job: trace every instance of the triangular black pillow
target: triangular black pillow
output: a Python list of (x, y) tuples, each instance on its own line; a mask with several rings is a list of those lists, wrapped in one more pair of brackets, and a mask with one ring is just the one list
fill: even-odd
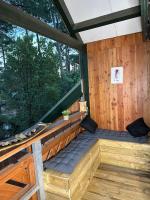
[(95, 132), (98, 126), (96, 122), (88, 116), (87, 116), (81, 121), (80, 126), (84, 128), (88, 131), (92, 133), (96, 133)]
[(146, 136), (150, 130), (150, 129), (145, 123), (143, 118), (140, 118), (136, 120), (127, 126), (126, 128), (131, 135), (135, 137), (137, 137)]

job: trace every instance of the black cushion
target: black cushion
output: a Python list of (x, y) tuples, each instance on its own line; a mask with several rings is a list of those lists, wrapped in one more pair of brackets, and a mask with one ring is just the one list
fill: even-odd
[(150, 129), (145, 123), (143, 118), (140, 118), (136, 120), (127, 126), (126, 128), (131, 135), (135, 137), (137, 137), (146, 136), (150, 130)]
[(95, 132), (98, 126), (96, 122), (88, 116), (86, 116), (81, 122), (81, 124), (80, 122), (81, 127), (85, 128), (86, 130), (92, 133), (96, 133)]

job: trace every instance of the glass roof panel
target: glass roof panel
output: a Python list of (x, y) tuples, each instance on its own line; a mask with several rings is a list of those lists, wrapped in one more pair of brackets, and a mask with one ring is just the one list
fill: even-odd
[(5, 2), (9, 3), (25, 11), (35, 17), (46, 23), (52, 27), (56, 28), (56, 29), (60, 30), (65, 33), (69, 34), (69, 33), (64, 22), (63, 21), (57, 9), (53, 3), (53, 0), (5, 0)]

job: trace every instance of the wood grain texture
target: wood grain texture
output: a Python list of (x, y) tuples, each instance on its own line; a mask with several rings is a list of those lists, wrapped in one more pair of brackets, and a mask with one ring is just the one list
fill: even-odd
[(75, 113), (71, 115), (70, 116), (69, 120), (64, 121), (63, 119), (59, 120), (52, 124), (47, 125), (47, 128), (43, 131), (36, 137), (35, 137), (32, 139), (23, 144), (16, 147), (10, 148), (10, 150), (6, 151), (0, 152), (0, 162), (1, 162), (7, 159), (8, 158), (9, 158), (23, 149), (30, 147), (33, 143), (44, 138), (45, 138), (51, 134), (68, 125), (68, 126), (72, 123), (79, 119), (82, 119), (84, 116), (83, 112), (82, 114), (78, 112), (76, 113)]
[(79, 100), (75, 102), (69, 109), (70, 113), (73, 113), (81, 111), (80, 110)]
[(150, 190), (150, 180), (147, 176), (147, 178), (141, 174), (136, 173), (135, 170), (130, 170), (130, 174), (124, 168), (120, 168), (113, 166), (106, 165), (103, 167), (99, 168), (95, 174), (95, 175), (87, 190), (82, 199), (83, 200), (135, 200), (149, 200)]
[[(125, 130), (126, 126), (134, 120), (140, 117), (144, 116), (147, 123), (150, 123), (150, 68), (150, 42), (143, 42), (141, 33), (133, 34), (114, 38), (88, 44), (87, 46), (88, 52), (88, 60), (89, 80), (90, 102), (91, 115), (93, 119), (97, 121), (99, 127), (114, 130)], [(117, 85), (111, 85), (111, 67), (115, 66), (123, 66), (124, 70), (124, 83)]]
[[(21, 199), (22, 196), (35, 185), (35, 180), (34, 165), (32, 155), (28, 154), (27, 155), (18, 160), (18, 162), (8, 166), (2, 170), (0, 172), (0, 199), (3, 200), (16, 200)], [(25, 184), (25, 187), (21, 187), (10, 184), (8, 184), (7, 180), (12, 180)], [(37, 200), (36, 195), (36, 194), (30, 199), (33, 200)]]
[(45, 190), (47, 193), (47, 199), (51, 199), (53, 196), (53, 199), (59, 199), (59, 197), (62, 197), (62, 199), (75, 200), (80, 200), (86, 190), (96, 171), (99, 165), (100, 161), (99, 143), (97, 142), (96, 144), (92, 146), (90, 150), (86, 153), (77, 165), (74, 170), (71, 174), (67, 174), (55, 171), (49, 169), (43, 172), (44, 178), (44, 182)]
[[(90, 150), (82, 159), (78, 164), (72, 174), (68, 174), (62, 173), (56, 171), (50, 170), (44, 172), (45, 189), (48, 194), (47, 199), (51, 199), (52, 197), (55, 199), (65, 199), (78, 200), (83, 197), (83, 200), (96, 200), (100, 199), (107, 200), (127, 200), (131, 199), (131, 196), (136, 192), (134, 199), (143, 200), (148, 200), (150, 193), (150, 147), (149, 143), (142, 144), (127, 142), (115, 141), (103, 139), (100, 139)], [(96, 171), (99, 164), (99, 168), (96, 173)], [(85, 190), (89, 184), (87, 191)]]
[(105, 164), (117, 166), (126, 168), (130, 169), (139, 170), (150, 173), (150, 144), (148, 143), (142, 144), (126, 142), (114, 141), (110, 140), (100, 139), (99, 141), (101, 156), (101, 164)]
[(43, 146), (42, 151), (43, 161), (50, 159), (51, 157), (56, 155), (59, 151), (66, 147), (76, 136), (80, 133), (81, 129), (79, 125), (80, 121), (76, 123), (70, 127), (66, 129), (61, 132), (60, 133), (57, 137), (58, 138), (52, 138), (46, 142)]

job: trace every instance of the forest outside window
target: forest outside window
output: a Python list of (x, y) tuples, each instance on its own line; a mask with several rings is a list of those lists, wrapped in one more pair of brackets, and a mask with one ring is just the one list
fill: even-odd
[(49, 39), (38, 34), (10, 24), (0, 20), (0, 137), (7, 136), (8, 132), (11, 136), (32, 126), (66, 94), (80, 79), (80, 75), (79, 52), (64, 45)]
[(67, 33), (69, 34), (65, 24), (62, 19), (60, 15), (53, 2), (53, 0), (6, 0), (4, 1), (24, 11), (29, 14), (46, 23), (50, 26), (59, 30), (65, 33)]

